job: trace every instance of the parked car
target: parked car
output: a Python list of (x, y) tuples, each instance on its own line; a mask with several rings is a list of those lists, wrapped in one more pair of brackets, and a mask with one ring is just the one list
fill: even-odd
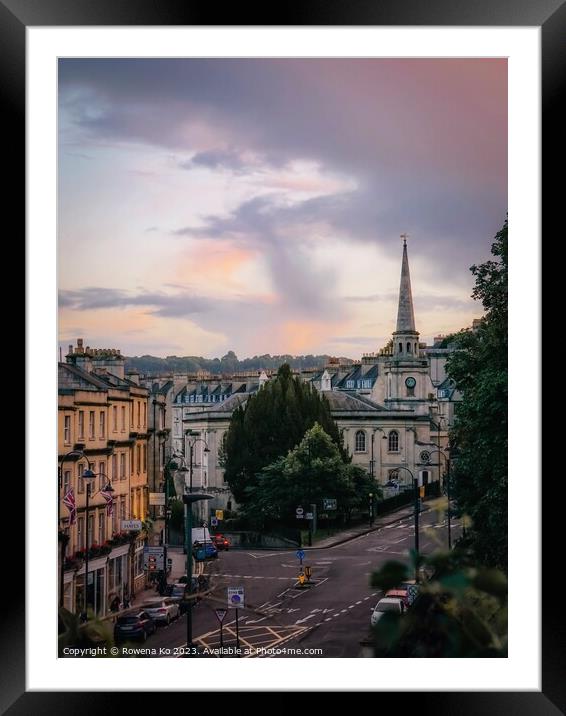
[(400, 598), (403, 602), (407, 609), (410, 605), (409, 598), (409, 594), (407, 588), (397, 588), (386, 591), (385, 597)]
[[(186, 581), (184, 582), (179, 582), (168, 586), (168, 597), (178, 604), (181, 616), (187, 611), (189, 604), (189, 592)], [(193, 578), (193, 592), (195, 592), (197, 588), (196, 578)]]
[(217, 550), (224, 550), (228, 551), (231, 545), (231, 544), (228, 538), (220, 534), (212, 536), (212, 540)]
[(134, 612), (120, 615), (116, 620), (114, 628), (114, 637), (116, 642), (131, 639), (140, 639), (144, 642), (148, 636), (156, 631), (156, 624), (146, 610), (137, 610)]
[(196, 540), (193, 544), (193, 555), (198, 559), (201, 551), (204, 550), (204, 559), (217, 558), (218, 556), (218, 550), (212, 540), (208, 541), (203, 542), (198, 542)]
[(144, 603), (143, 608), (149, 615), (152, 619), (158, 623), (165, 623), (168, 625), (174, 619), (178, 618), (180, 615), (180, 608), (179, 604), (169, 597), (163, 597), (165, 598), (152, 600)]
[(379, 600), (379, 601), (372, 611), (371, 620), (371, 626), (375, 626), (382, 617), (385, 612), (394, 612), (400, 614), (404, 613), (405, 609), (405, 606), (402, 599), (397, 597), (385, 597)]

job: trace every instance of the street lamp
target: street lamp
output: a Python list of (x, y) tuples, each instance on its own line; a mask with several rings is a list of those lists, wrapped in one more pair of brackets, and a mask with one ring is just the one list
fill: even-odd
[[(431, 418), (430, 422), (435, 429), (437, 433), (437, 452), (441, 452), (440, 439), (441, 421), (446, 419), (445, 416), (438, 414), (438, 423), (435, 423)], [(440, 475), (440, 463), (439, 466), (438, 475), (439, 489), (440, 487), (441, 478)]]
[(213, 495), (199, 494), (190, 492), (183, 494), (183, 501), (185, 505), (185, 539), (186, 559), (187, 585), (189, 592), (188, 608), (186, 612), (187, 618), (187, 649), (186, 656), (192, 656), (191, 651), (193, 646), (192, 641), (192, 600), (191, 596), (192, 590), (192, 562), (193, 558), (192, 551), (192, 508), (194, 503), (198, 501), (212, 499)]
[[(429, 458), (435, 453), (437, 452), (445, 458), (446, 462), (446, 470), (444, 483), (446, 486), (446, 494), (448, 503), (447, 514), (448, 542), (448, 549), (451, 550), (451, 516), (450, 493), (450, 458), (441, 450), (435, 450), (430, 453)], [(439, 470), (440, 473), (440, 467)]]
[(187, 437), (194, 436), (193, 440), (188, 439), (189, 447), (189, 492), (192, 492), (193, 463), (193, 455), (194, 447), (199, 441), (204, 443), (204, 453), (211, 453), (207, 443), (205, 439), (198, 437), (199, 433), (197, 433), (189, 429), (184, 431)]
[(61, 497), (61, 491), (63, 487), (63, 463), (71, 456), (85, 459), (90, 469), (90, 464), (87, 457), (82, 451), (72, 450), (65, 454), (61, 459), (58, 466), (58, 530), (59, 540), (61, 544), (60, 561), (59, 607), (64, 605), (64, 565), (66, 553), (66, 548), (69, 541), (69, 536), (65, 534), (61, 527), (61, 517), (60, 513)]
[(373, 497), (374, 497), (373, 493), (369, 493), (368, 498), (369, 496), (369, 526), (372, 527), (374, 514), (373, 513)]
[(414, 476), (413, 472), (408, 468), (404, 466), (395, 466), (395, 469), (402, 469), (407, 471), (411, 475), (414, 492), (414, 538), (415, 560), (415, 579), (417, 583), (419, 580), (419, 512), (420, 508), (419, 491), (418, 480)]
[(164, 567), (162, 581), (163, 590), (167, 583), (167, 556), (169, 537), (169, 522), (172, 512), (169, 506), (169, 483), (171, 466), (174, 466), (174, 470), (186, 473), (188, 470), (185, 465), (178, 466), (176, 460), (185, 461), (182, 455), (173, 454), (169, 459), (164, 466), (164, 528), (163, 541), (164, 553), (163, 557), (164, 561)]
[[(88, 574), (89, 552), (89, 502), (91, 494), (91, 485), (88, 481), (96, 479), (97, 474), (92, 471), (90, 467), (83, 472), (82, 479), (87, 481), (86, 486), (85, 524), (86, 539), (85, 558), (84, 562), (85, 570), (84, 597), (84, 609), (80, 619), (85, 622), (88, 618), (87, 614), (88, 604)], [(102, 492), (113, 493), (114, 489), (109, 481), (105, 487), (92, 495), (93, 497)]]

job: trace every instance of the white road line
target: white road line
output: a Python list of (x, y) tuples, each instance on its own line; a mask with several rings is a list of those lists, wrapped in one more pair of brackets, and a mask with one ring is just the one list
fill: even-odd
[(355, 607), (355, 605), (349, 605), (348, 609), (351, 609)]
[(332, 618), (333, 617), (329, 617), (324, 620), (326, 622), (331, 620)]
[(301, 624), (308, 620), (308, 619), (316, 617), (315, 616), (315, 614), (311, 614), (309, 615), (296, 621), (295, 624)]
[(356, 605), (358, 605), (362, 603), (362, 600), (358, 600), (360, 601), (356, 601)]

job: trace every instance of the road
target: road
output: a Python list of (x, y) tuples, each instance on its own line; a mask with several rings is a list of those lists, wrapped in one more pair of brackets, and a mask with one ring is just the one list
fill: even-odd
[[(408, 561), (408, 553), (414, 544), (414, 521), (411, 515), (382, 528), (331, 548), (306, 550), (303, 565), (312, 568), (311, 584), (304, 588), (298, 586), (299, 562), (295, 551), (237, 551), (221, 552), (219, 558), (207, 563), (206, 571), (211, 575), (212, 592), (193, 609), (193, 642), (204, 649), (218, 650), (220, 643), (219, 624), (214, 609), (227, 607), (227, 587), (245, 587), (245, 608), (238, 611), (239, 641), (243, 657), (319, 657), (361, 657), (360, 642), (368, 637), (370, 614), (382, 592), (369, 586), (371, 574), (388, 560)], [(161, 627), (143, 646), (170, 649), (160, 656), (171, 657), (179, 655), (178, 648), (186, 646), (186, 618), (182, 617), (167, 627)], [(420, 550), (424, 555), (446, 546), (447, 522), (439, 522), (435, 511), (421, 513)], [(223, 622), (223, 645), (226, 651), (236, 646), (235, 609), (230, 609)], [(453, 539), (459, 535), (460, 522), (452, 519)]]

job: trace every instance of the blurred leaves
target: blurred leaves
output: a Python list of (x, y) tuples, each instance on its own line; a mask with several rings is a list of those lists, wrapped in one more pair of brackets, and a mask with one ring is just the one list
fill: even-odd
[[(404, 615), (386, 613), (373, 629), (376, 657), (432, 658), (437, 657), (507, 657), (507, 578), (501, 570), (474, 566), (471, 562), (469, 550), (457, 548), (450, 553), (439, 553), (422, 559), (423, 570), (434, 574), (431, 578), (420, 583), (418, 598)], [(379, 571), (372, 574), (370, 584), (386, 590), (400, 585), (407, 577), (407, 566), (395, 561), (388, 561)]]

